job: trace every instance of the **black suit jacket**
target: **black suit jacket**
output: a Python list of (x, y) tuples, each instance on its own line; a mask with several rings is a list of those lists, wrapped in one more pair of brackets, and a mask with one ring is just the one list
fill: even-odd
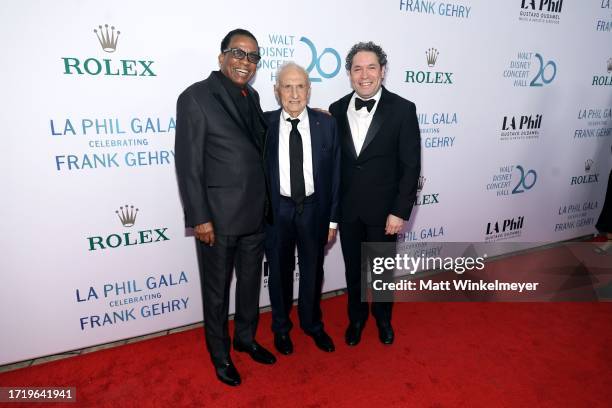
[[(241, 235), (255, 232), (262, 226), (266, 202), (266, 181), (263, 159), (265, 148), (265, 135), (253, 135), (229, 94), (215, 75), (211, 74), (207, 79), (189, 86), (178, 98), (177, 105), (175, 151), (176, 172), (185, 215), (185, 225), (189, 227), (212, 221), (216, 233), (227, 235)], [(259, 103), (259, 96), (253, 88), (247, 85), (249, 98), (254, 98), (252, 106), (256, 106), (258, 118), (265, 123)]]
[[(340, 144), (335, 119), (329, 115), (307, 108), (311, 139), (316, 212), (317, 232), (317, 237), (324, 245), (326, 241), (330, 222), (339, 222), (340, 180)], [(281, 109), (274, 111), (266, 112), (265, 116), (268, 121), (268, 129), (266, 163), (270, 180), (270, 190), (273, 218), (277, 219), (280, 203), (279, 144), (279, 123), (281, 116)], [(272, 226), (268, 224), (266, 231), (266, 246), (270, 248), (276, 245), (278, 222)]]
[(408, 221), (415, 201), (420, 170), (420, 134), (415, 104), (389, 91), (383, 87), (381, 97), (366, 136), (361, 152), (357, 155), (353, 141), (347, 114), (348, 105), (353, 94), (349, 94), (332, 104), (329, 110), (337, 120), (342, 149), (341, 170), (341, 218), (343, 222), (351, 222), (359, 218), (367, 225), (385, 225), (389, 213)]

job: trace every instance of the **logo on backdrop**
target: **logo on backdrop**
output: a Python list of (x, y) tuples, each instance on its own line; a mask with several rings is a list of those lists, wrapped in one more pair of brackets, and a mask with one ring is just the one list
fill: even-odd
[(609, 58), (606, 63), (607, 75), (605, 74), (597, 74), (593, 75), (592, 82), (592, 86), (612, 86), (612, 58)]
[(428, 226), (420, 228), (415, 229), (411, 231), (407, 231), (403, 233), (398, 233), (397, 238), (397, 243), (403, 243), (424, 241), (428, 241), (443, 238), (444, 236), (444, 226), (441, 225), (437, 226)]
[[(405, 70), (405, 82), (410, 83), (444, 85), (452, 85), (454, 81), (453, 72), (449, 72), (437, 70), (434, 70), (439, 59), (440, 52), (434, 48), (430, 48), (425, 51), (425, 58), (422, 59), (427, 66), (427, 68), (423, 70)], [(433, 69), (426, 69), (431, 68)]]
[(573, 139), (586, 139), (602, 137), (608, 137), (612, 135), (612, 108), (608, 107), (603, 108), (580, 108), (577, 116), (580, 122), (580, 128), (574, 130)]
[(521, 165), (508, 165), (499, 167), (499, 171), (492, 176), (492, 181), (486, 185), (486, 191), (494, 191), (497, 197), (501, 197), (525, 193), (533, 189), (537, 181), (537, 174), (535, 170), (526, 168)]
[(519, 20), (528, 22), (539, 23), (559, 24), (562, 8), (563, 0), (521, 0), (521, 9), (519, 15)]
[(439, 193), (433, 193), (423, 194), (422, 191), (424, 186), (427, 179), (421, 175), (418, 180), (417, 195), (415, 205), (419, 206), (423, 206), (435, 204), (438, 204), (440, 201)]
[(105, 24), (104, 29), (101, 25), (96, 29), (93, 30), (97, 37), (103, 50), (106, 52), (111, 53), (115, 51), (117, 47), (117, 44), (120, 33), (120, 31), (115, 31), (115, 27), (111, 26), (110, 32), (109, 34), (108, 24)]
[(269, 73), (270, 81), (276, 81), (276, 73), (279, 67), (288, 61), (295, 61), (304, 66), (309, 75), (310, 82), (321, 82), (328, 79), (334, 78), (340, 71), (342, 64), (342, 60), (336, 49), (328, 47), (322, 48), (321, 45), (317, 46), (309, 37), (285, 34), (271, 33), (266, 36), (267, 42), (262, 44), (258, 49), (262, 58), (258, 65), (259, 72), (264, 72)]
[(503, 117), (500, 136), (500, 141), (523, 140), (530, 140), (539, 138), (543, 114), (537, 114), (506, 116)]
[(157, 76), (155, 69), (153, 60), (136, 58), (117, 59), (111, 58), (105, 54), (112, 54), (117, 50), (118, 42), (121, 32), (112, 25), (104, 24), (104, 26), (100, 25), (93, 30), (92, 46), (96, 38), (104, 54), (97, 56), (77, 56), (61, 57), (62, 65), (62, 71), (63, 75), (86, 76), (127, 77), (153, 77)]
[(115, 212), (124, 227), (132, 227), (135, 223), (136, 217), (139, 210), (133, 206), (122, 206), (117, 210)]
[[(114, 326), (141, 319), (152, 319), (168, 314), (187, 310), (189, 305), (189, 297), (181, 296), (163, 300), (164, 296), (177, 296), (172, 293), (176, 288), (189, 283), (187, 275), (183, 270), (179, 273), (174, 273), (151, 275), (123, 281), (107, 282), (100, 284), (94, 284), (83, 290), (75, 289), (76, 301), (80, 308), (89, 306), (94, 307), (94, 315), (90, 312), (84, 315), (82, 311), (79, 320), (80, 331), (82, 331), (106, 327), (110, 329)], [(101, 301), (111, 308), (106, 311), (99, 306)]]
[[(63, 147), (67, 139), (80, 145), (80, 151), (54, 155), (54, 163), (56, 171), (65, 171), (107, 169), (126, 167), (146, 167), (170, 165), (174, 165), (174, 151), (165, 149), (155, 150), (147, 150), (149, 146), (155, 142), (166, 142), (165, 136), (172, 137), (176, 124), (173, 117), (134, 117), (127, 119), (117, 117), (97, 118), (55, 118), (49, 120), (50, 134)], [(95, 152), (82, 153), (85, 148), (97, 149)], [(129, 151), (120, 151), (127, 147)]]
[(451, 136), (446, 132), (450, 132), (458, 126), (458, 114), (455, 112), (435, 112), (433, 113), (420, 113), (417, 115), (422, 138), (422, 143), (425, 148), (454, 148), (456, 136)]
[(575, 186), (573, 185), (590, 184), (599, 182), (599, 174), (596, 170), (594, 161), (591, 159), (587, 159), (584, 164), (584, 173), (580, 175), (574, 176), (571, 177), (570, 185)]
[[(602, 13), (602, 18), (597, 18), (595, 27), (596, 31), (603, 32), (612, 32), (612, 4), (611, 0), (601, 0), (600, 9)], [(605, 18), (603, 15), (605, 13)]]
[(599, 214), (598, 205), (598, 201), (577, 201), (562, 204), (558, 209), (557, 219), (558, 219), (553, 228), (553, 232), (561, 232), (586, 227), (590, 227), (594, 225)]
[(454, 3), (448, 3), (433, 1), (411, 0), (400, 0), (399, 5), (400, 12), (423, 14), (446, 17), (467, 19), (470, 18), (470, 14), (472, 7), (461, 4)]
[[(96, 251), (112, 249), (123, 247), (137, 246), (147, 244), (154, 244), (170, 240), (167, 227), (146, 229), (136, 231), (131, 230), (91, 236), (86, 238), (88, 251)], [(121, 206), (114, 212), (123, 227), (128, 228), (132, 228), (135, 224), (139, 209), (131, 205)]]
[(557, 73), (557, 65), (555, 61), (548, 59), (536, 52), (524, 51), (519, 51), (517, 55), (516, 59), (510, 61), (509, 65), (503, 72), (503, 77), (512, 82), (514, 87), (540, 87), (548, 85), (554, 81)]
[(485, 236), (484, 239), (485, 242), (495, 242), (520, 237), (522, 233), (524, 225), (524, 216), (516, 216), (512, 218), (492, 221), (487, 223)]

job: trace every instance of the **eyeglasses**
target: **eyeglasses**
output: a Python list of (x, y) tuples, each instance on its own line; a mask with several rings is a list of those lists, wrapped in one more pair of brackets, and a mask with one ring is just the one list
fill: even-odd
[(261, 57), (258, 53), (254, 52), (247, 52), (239, 48), (229, 48), (231, 49), (222, 50), (224, 54), (229, 52), (231, 53), (233, 58), (240, 60), (244, 59), (246, 55), (248, 61), (252, 63), (257, 64), (261, 59)]

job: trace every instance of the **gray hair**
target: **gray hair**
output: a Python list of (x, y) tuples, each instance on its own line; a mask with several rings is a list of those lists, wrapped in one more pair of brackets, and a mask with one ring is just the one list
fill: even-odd
[(288, 62), (283, 63), (278, 69), (276, 73), (276, 86), (280, 86), (280, 78), (282, 74), (286, 70), (292, 68), (297, 70), (301, 72), (305, 76), (307, 83), (310, 88), (310, 84), (311, 85), (308, 73), (305, 68), (304, 68), (298, 64), (292, 61), (288, 61)]
[(382, 68), (387, 64), (387, 56), (382, 47), (376, 44), (371, 41), (367, 42), (360, 42), (354, 45), (350, 50), (346, 57), (345, 63), (345, 67), (347, 71), (351, 71), (353, 58), (359, 51), (367, 51), (375, 53), (377, 57), (379, 63)]

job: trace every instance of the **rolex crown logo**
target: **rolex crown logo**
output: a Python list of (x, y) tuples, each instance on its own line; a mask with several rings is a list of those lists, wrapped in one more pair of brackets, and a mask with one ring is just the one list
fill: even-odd
[(105, 52), (111, 53), (115, 51), (117, 46), (118, 38), (121, 31), (115, 31), (115, 27), (111, 26), (109, 32), (109, 28), (108, 24), (104, 24), (104, 28), (100, 25), (98, 29), (94, 29), (94, 33), (95, 33), (99, 41), (102, 48)]
[(417, 190), (420, 191), (423, 189), (424, 184), (426, 180), (426, 178), (422, 176), (420, 176), (418, 181), (418, 185)]
[(437, 49), (433, 48), (431, 48), (426, 51), (427, 63), (429, 67), (431, 67), (435, 66), (439, 53)]
[(115, 211), (117, 215), (123, 226), (129, 227), (134, 226), (138, 211), (138, 208), (134, 209), (134, 205), (130, 206), (126, 205), (125, 206), (121, 206), (119, 210)]
[(608, 73), (612, 72), (612, 58), (609, 58), (607, 62), (607, 71)]
[(585, 172), (590, 172), (591, 169), (593, 165), (593, 160), (589, 159), (585, 161)]

